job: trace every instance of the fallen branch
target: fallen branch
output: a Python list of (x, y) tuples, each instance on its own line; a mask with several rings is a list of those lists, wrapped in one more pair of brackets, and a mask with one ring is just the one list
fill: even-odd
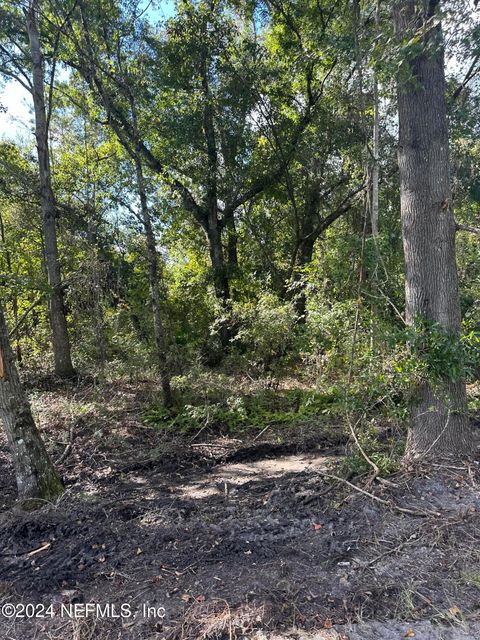
[(55, 462), (55, 466), (60, 464), (63, 463), (70, 453), (72, 449), (75, 435), (74, 432), (74, 427), (75, 423), (72, 421), (70, 426), (69, 433), (68, 441), (66, 446), (63, 452)]
[(379, 497), (357, 486), (345, 479), (333, 474), (328, 474), (320, 471), (318, 472), (322, 477), (333, 479), (347, 485), (351, 488), (390, 508), (392, 508), (402, 513), (423, 517), (432, 516), (441, 516), (439, 512), (417, 510), (401, 507), (392, 502)]
[(0, 552), (0, 556), (7, 556), (16, 557), (25, 556), (30, 557), (50, 548), (52, 543), (47, 542), (42, 544), (39, 548), (37, 548), (31, 551), (17, 552)]

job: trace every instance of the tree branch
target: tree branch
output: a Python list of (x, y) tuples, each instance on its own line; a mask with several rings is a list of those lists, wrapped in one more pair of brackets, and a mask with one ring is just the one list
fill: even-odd
[(478, 235), (480, 235), (480, 228), (474, 227), (469, 225), (463, 224), (456, 222), (456, 231), (464, 231), (472, 233)]
[(475, 68), (477, 64), (480, 59), (480, 54), (477, 54), (473, 60), (467, 72), (463, 81), (455, 91), (452, 96), (452, 103), (456, 101), (456, 100), (465, 88), (468, 83), (480, 72), (480, 65), (476, 70)]

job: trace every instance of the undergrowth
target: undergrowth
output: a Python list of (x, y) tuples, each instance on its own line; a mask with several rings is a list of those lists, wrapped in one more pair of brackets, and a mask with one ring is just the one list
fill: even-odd
[(285, 424), (294, 425), (326, 415), (338, 416), (339, 406), (339, 399), (334, 392), (328, 393), (313, 390), (293, 389), (264, 389), (253, 392), (243, 391), (232, 392), (231, 379), (228, 388), (224, 388), (225, 394), (221, 398), (215, 386), (200, 397), (195, 397), (190, 390), (184, 393), (185, 402), (173, 409), (167, 409), (160, 401), (149, 405), (144, 414), (144, 422), (163, 430), (175, 430), (185, 434), (190, 434), (207, 427), (216, 433), (238, 434), (247, 430), (260, 430), (272, 424)]

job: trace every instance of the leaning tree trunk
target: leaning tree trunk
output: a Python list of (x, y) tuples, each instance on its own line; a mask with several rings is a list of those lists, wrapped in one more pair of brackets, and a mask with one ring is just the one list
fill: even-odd
[(25, 394), (20, 381), (9, 340), (8, 331), (2, 307), (0, 305), (0, 416), (5, 428), (9, 445), (14, 461), (18, 493), (20, 500), (48, 501), (53, 499), (63, 492), (63, 485), (53, 466), (34, 421), (28, 400)]
[[(424, 327), (438, 326), (455, 340), (460, 332), (460, 310), (455, 249), (455, 222), (452, 209), (445, 90), (444, 56), (441, 26), (433, 21), (439, 1), (408, 0), (396, 3), (394, 10), (395, 28), (403, 43), (418, 33), (423, 33), (421, 52), (416, 44), (408, 51), (398, 82), (399, 141), (398, 158), (400, 177), (401, 211), (406, 277), (406, 313), (408, 324)], [(455, 379), (447, 374), (439, 381), (424, 380), (417, 388), (412, 402), (411, 419), (406, 455), (410, 459), (429, 457), (461, 456), (471, 451), (472, 441), (467, 412), (465, 379)]]
[(72, 363), (70, 345), (65, 314), (57, 238), (56, 223), (56, 211), (55, 200), (52, 188), (49, 151), (48, 144), (48, 124), (46, 112), (44, 90), (44, 76), (43, 61), (37, 23), (37, 0), (31, 0), (28, 8), (25, 12), (32, 66), (33, 96), (35, 119), (35, 128), (40, 184), (40, 194), (45, 250), (45, 261), (51, 293), (49, 306), (55, 369), (57, 375), (63, 377), (72, 377), (75, 373)]

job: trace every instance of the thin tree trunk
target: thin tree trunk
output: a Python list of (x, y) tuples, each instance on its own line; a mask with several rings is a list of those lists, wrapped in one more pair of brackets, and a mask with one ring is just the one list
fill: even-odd
[(90, 261), (89, 274), (88, 274), (91, 290), (91, 310), (94, 316), (94, 327), (98, 349), (98, 361), (102, 378), (104, 377), (107, 358), (107, 341), (105, 331), (106, 325), (104, 307), (103, 284), (103, 270), (98, 248), (96, 233), (91, 215), (91, 211), (95, 212), (95, 197), (90, 207), (86, 206), (87, 226), (87, 240), (91, 251), (92, 257)]
[[(203, 98), (203, 127), (207, 156), (207, 164), (208, 170), (206, 184), (206, 193), (207, 215), (205, 229), (209, 244), (209, 250), (213, 273), (215, 293), (225, 311), (229, 309), (230, 295), (230, 288), (229, 277), (222, 242), (222, 233), (223, 227), (220, 223), (218, 203), (218, 157), (214, 115), (209, 81), (208, 58), (208, 52), (206, 44), (201, 54), (200, 68)], [(227, 345), (229, 338), (229, 331), (226, 322), (222, 321), (220, 327), (220, 337), (223, 347)]]
[(96, 181), (92, 178), (90, 170), (90, 160), (88, 150), (88, 134), (86, 117), (84, 117), (83, 125), (86, 180), (88, 187), (87, 198), (84, 207), (84, 211), (87, 222), (87, 239), (91, 252), (90, 271), (92, 306), (95, 322), (95, 331), (98, 348), (98, 361), (102, 378), (104, 378), (107, 356), (107, 340), (105, 331), (106, 325), (105, 319), (103, 287), (103, 270), (99, 252), (98, 239), (97, 208), (97, 194)]
[[(455, 248), (455, 222), (452, 209), (445, 90), (444, 58), (441, 26), (432, 24), (439, 3), (431, 0), (428, 6), (421, 0), (398, 1), (394, 8), (395, 27), (400, 39), (404, 42), (424, 30), (422, 52), (415, 48), (405, 62), (405, 68), (398, 81), (399, 141), (398, 158), (400, 177), (402, 227), (406, 276), (406, 320), (412, 325), (424, 323), (438, 325), (455, 339), (460, 333), (460, 310)], [(417, 388), (413, 403), (406, 455), (410, 459), (427, 457), (462, 456), (470, 452), (472, 447), (472, 437), (468, 421), (465, 379), (453, 380), (447, 376), (434, 386), (431, 381), (426, 380)]]
[[(9, 446), (13, 457), (19, 498), (23, 500), (52, 500), (63, 492), (63, 485), (54, 468), (34, 421), (29, 403), (21, 384), (15, 364), (14, 357), (9, 340), (7, 327), (2, 307), (0, 305), (0, 416), (6, 431)], [(35, 506), (35, 502), (30, 505)]]
[(142, 218), (143, 222), (146, 242), (149, 271), (149, 280), (151, 296), (151, 303), (153, 316), (154, 334), (158, 359), (164, 403), (166, 407), (171, 407), (173, 403), (170, 381), (170, 374), (166, 348), (165, 331), (162, 318), (161, 307), (161, 300), (159, 284), (159, 280), (158, 257), (154, 233), (147, 201), (144, 177), (140, 159), (138, 153), (135, 158), (135, 162), (137, 182), (137, 186), (140, 198)]
[[(371, 179), (372, 183), (371, 221), (372, 235), (375, 239), (378, 235), (379, 199), (379, 124), (380, 120), (379, 115), (379, 93), (378, 76), (376, 70), (374, 70), (373, 77), (373, 105), (374, 109), (373, 122), (373, 145), (372, 152), (373, 158), (372, 175)], [(379, 33), (379, 4), (380, 0), (376, 1), (376, 26), (377, 36)]]
[[(366, 120), (366, 98), (364, 90), (364, 79), (363, 56), (361, 45), (362, 10), (360, 0), (353, 0), (354, 40), (354, 44), (356, 64), (356, 68), (358, 79), (358, 105), (360, 121), (360, 128), (365, 138), (365, 145), (363, 157), (363, 162), (366, 182), (371, 184), (371, 170), (369, 153), (368, 149), (370, 137)], [(368, 187), (364, 194), (364, 208), (360, 215), (354, 217), (353, 222), (355, 230), (359, 236), (364, 237), (371, 234), (372, 213), (371, 192)], [(366, 280), (367, 275), (363, 264), (360, 264), (362, 282)]]
[(43, 58), (41, 50), (37, 21), (37, 0), (31, 0), (28, 8), (25, 12), (32, 66), (33, 96), (35, 119), (35, 131), (40, 181), (40, 195), (44, 238), (46, 266), (51, 293), (49, 305), (55, 368), (55, 373), (62, 377), (73, 377), (75, 373), (72, 363), (70, 345), (64, 308), (63, 293), (61, 282), (61, 271), (58, 252), (55, 199), (52, 188), (49, 151), (48, 144), (48, 126), (45, 103)]
[(161, 299), (159, 283), (159, 264), (154, 231), (149, 210), (144, 176), (139, 145), (139, 131), (134, 97), (130, 92), (129, 97), (135, 140), (135, 152), (130, 154), (133, 158), (136, 172), (137, 188), (139, 196), (147, 250), (148, 268), (155, 343), (160, 374), (164, 405), (169, 408), (173, 403), (170, 379), (170, 373), (167, 352), (165, 332), (161, 308)]
[[(5, 228), (2, 215), (0, 211), (0, 239), (5, 248), (5, 253), (7, 272), (10, 276), (13, 274), (11, 257), (9, 249), (6, 246), (6, 241)], [(20, 342), (19, 332), (17, 330), (15, 338), (15, 342), (16, 346), (15, 349), (18, 367), (21, 367), (22, 363), (22, 352)], [(15, 328), (18, 323), (18, 298), (16, 292), (14, 292), (12, 300), (12, 308), (14, 317)]]
[(297, 286), (293, 289), (294, 297), (293, 304), (300, 324), (306, 323), (306, 306), (307, 300), (305, 275), (304, 270), (312, 261), (316, 237), (313, 233), (313, 228), (311, 234), (301, 239), (297, 255), (296, 265), (298, 270), (294, 271), (294, 280)]

